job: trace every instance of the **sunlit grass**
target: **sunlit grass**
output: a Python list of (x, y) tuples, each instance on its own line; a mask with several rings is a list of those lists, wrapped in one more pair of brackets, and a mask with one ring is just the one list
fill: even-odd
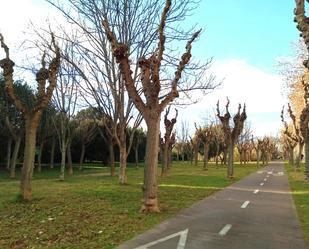
[(293, 167), (287, 164), (286, 163), (286, 167), (288, 174), (289, 180), (293, 195), (293, 197), (301, 224), (308, 247), (309, 245), (309, 181), (305, 179), (304, 172), (304, 165), (302, 165), (302, 171), (294, 171)]
[(151, 215), (140, 214), (139, 209), (141, 205), (141, 184), (143, 180), (143, 168), (128, 167), (128, 185), (122, 186), (118, 185), (118, 178), (108, 176), (109, 169), (94, 165), (81, 171), (75, 170), (75, 176), (67, 178), (64, 182), (58, 180), (58, 169), (43, 169), (42, 173), (36, 173), (32, 182), (33, 190), (33, 200), (28, 203), (21, 203), (17, 197), (19, 189), (19, 181), (7, 179), (7, 173), (0, 172), (0, 248), (77, 248), (112, 248), (152, 227), (167, 218), (174, 215), (183, 209), (221, 189), (257, 169), (255, 165), (242, 166), (235, 165), (236, 178), (232, 181), (226, 178), (226, 167), (217, 167), (213, 165), (206, 171), (202, 169), (202, 165), (195, 167), (186, 162), (174, 163), (168, 176), (164, 178), (159, 177), (159, 197), (162, 213)]

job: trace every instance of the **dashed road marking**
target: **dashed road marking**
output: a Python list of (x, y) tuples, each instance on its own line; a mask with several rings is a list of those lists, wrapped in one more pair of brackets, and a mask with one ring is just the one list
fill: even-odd
[(259, 191), (259, 189), (256, 189), (254, 192), (254, 194), (257, 194)]
[(219, 235), (221, 236), (225, 236), (232, 227), (232, 225), (231, 224), (227, 224), (220, 230)]
[(267, 181), (267, 178), (264, 178), (264, 181)]
[(260, 183), (261, 186), (265, 185), (264, 184), (264, 182)]
[(241, 206), (241, 208), (245, 208), (249, 205), (250, 201), (245, 201)]

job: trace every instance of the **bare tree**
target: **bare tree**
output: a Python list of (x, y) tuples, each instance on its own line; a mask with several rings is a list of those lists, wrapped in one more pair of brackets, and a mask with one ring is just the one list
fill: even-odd
[(179, 151), (180, 149), (182, 161), (185, 161), (186, 151), (186, 145), (188, 141), (189, 137), (189, 124), (186, 120), (182, 120), (180, 124), (180, 130), (177, 137), (179, 149), (178, 147)]
[(305, 147), (305, 175), (306, 179), (309, 179), (309, 105), (308, 101), (309, 95), (309, 84), (304, 82), (309, 82), (309, 75), (308, 73), (303, 77), (307, 77), (301, 82), (303, 83), (304, 91), (305, 106), (300, 116), (300, 131), (303, 138), (303, 140)]
[[(23, 114), (25, 121), (25, 139), (24, 160), (23, 164), (20, 189), (22, 198), (25, 200), (30, 200), (32, 192), (31, 185), (31, 177), (33, 169), (35, 156), (36, 134), (41, 117), (43, 111), (48, 104), (52, 96), (53, 91), (57, 83), (57, 76), (60, 63), (60, 50), (55, 41), (54, 36), (52, 36), (52, 40), (49, 48), (55, 50), (55, 57), (50, 61), (48, 69), (46, 67), (46, 53), (43, 54), (41, 62), (41, 69), (36, 74), (36, 79), (38, 86), (34, 106), (29, 107), (16, 95), (14, 90), (13, 71), (14, 63), (9, 56), (9, 48), (4, 42), (2, 34), (0, 34), (0, 40), (1, 46), (4, 50), (7, 58), (0, 60), (0, 66), (3, 70), (3, 74), (5, 79), (7, 92), (14, 104)], [(50, 81), (48, 86), (46, 89), (46, 80)]]
[(228, 147), (228, 164), (227, 177), (230, 178), (234, 178), (234, 169), (233, 165), (234, 159), (234, 150), (236, 142), (243, 129), (244, 125), (244, 123), (247, 117), (246, 112), (246, 107), (244, 104), (243, 109), (241, 113), (241, 105), (239, 104), (238, 108), (238, 112), (234, 115), (233, 119), (234, 127), (231, 127), (230, 122), (231, 116), (228, 109), (229, 105), (229, 99), (227, 99), (226, 110), (224, 116), (221, 116), (219, 106), (219, 102), (218, 100), (217, 107), (217, 115), (222, 124), (222, 129), (224, 133), (225, 139), (225, 141)]
[(162, 149), (162, 155), (163, 153), (162, 160), (162, 165), (161, 176), (165, 176), (166, 175), (169, 168), (169, 164), (172, 150), (173, 143), (175, 143), (175, 137), (174, 138), (172, 137), (176, 135), (173, 132), (174, 125), (176, 124), (177, 120), (178, 112), (176, 108), (176, 112), (175, 117), (170, 120), (168, 117), (170, 111), (170, 107), (169, 105), (164, 116), (165, 133), (163, 138), (161, 138), (161, 143), (160, 145)]
[(211, 142), (212, 142), (214, 134), (212, 125), (204, 127), (197, 127), (195, 123), (196, 131), (195, 133), (197, 137), (199, 137), (200, 142), (203, 144), (204, 150), (204, 161), (203, 168), (204, 170), (208, 170), (209, 148)]
[(293, 163), (294, 168), (295, 170), (299, 170), (300, 168), (300, 164), (301, 158), (302, 152), (303, 154), (304, 141), (301, 135), (300, 129), (298, 123), (297, 125), (296, 117), (293, 112), (290, 104), (288, 104), (288, 113), (292, 121), (292, 125), (291, 123), (292, 129), (294, 131), (290, 131), (289, 127), (287, 123), (284, 119), (284, 107), (282, 110), (281, 115), (281, 119), (284, 125), (284, 134), (287, 136), (296, 143), (297, 143), (298, 147), (298, 152), (296, 157), (295, 164)]
[[(75, 112), (77, 101), (79, 89), (77, 83), (80, 79), (75, 68), (71, 64), (64, 60), (63, 61), (59, 70), (58, 84), (55, 90), (52, 100), (55, 107), (58, 113), (55, 121), (54, 119), (55, 128), (57, 133), (61, 154), (61, 159), (59, 179), (64, 181), (65, 177), (65, 173), (67, 152), (69, 145), (72, 140), (74, 125), (71, 123)], [(62, 58), (66, 57), (75, 53), (69, 43), (63, 43), (63, 49), (61, 54)], [(71, 168), (69, 166), (69, 176), (73, 173)]]
[[(159, 212), (159, 208), (157, 192), (157, 185), (156, 174), (158, 157), (160, 120), (161, 114), (165, 107), (170, 104), (173, 100), (179, 96), (179, 82), (183, 72), (191, 57), (191, 50), (193, 41), (199, 36), (200, 31), (194, 33), (190, 40), (187, 42), (186, 51), (182, 56), (176, 70), (175, 75), (170, 84), (163, 89), (162, 80), (160, 76), (160, 72), (165, 46), (166, 38), (164, 34), (164, 26), (165, 28), (168, 13), (171, 7), (171, 1), (167, 0), (163, 11), (158, 31), (159, 35), (159, 40), (157, 49), (148, 59), (144, 57), (139, 58), (138, 63), (141, 72), (140, 78), (142, 85), (142, 89), (145, 99), (140, 95), (132, 77), (133, 72), (129, 58), (129, 49), (126, 44), (118, 42), (115, 35), (110, 28), (108, 21), (104, 19), (103, 24), (107, 37), (111, 44), (113, 55), (119, 65), (120, 71), (125, 83), (125, 85), (131, 99), (145, 120), (147, 127), (147, 134), (146, 157), (143, 189), (144, 197), (141, 211), (146, 213), (151, 212)], [(202, 90), (207, 90), (214, 87), (208, 80), (207, 84), (199, 85), (199, 87), (195, 86), (186, 89), (190, 91), (197, 89)]]

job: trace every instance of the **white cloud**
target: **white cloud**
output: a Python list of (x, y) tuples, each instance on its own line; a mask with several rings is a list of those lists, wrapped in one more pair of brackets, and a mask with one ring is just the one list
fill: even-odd
[(199, 103), (193, 106), (189, 106), (181, 113), (180, 118), (188, 120), (193, 123), (193, 121), (203, 123), (203, 119), (211, 117), (214, 119), (215, 115), (216, 102), (219, 100), (222, 112), (226, 102), (227, 95), (230, 100), (230, 114), (235, 112), (239, 103), (246, 103), (247, 109), (248, 120), (254, 130), (254, 134), (261, 136), (264, 134), (276, 134), (280, 126), (280, 112), (285, 99), (281, 94), (282, 80), (279, 75), (269, 73), (262, 70), (249, 64), (245, 60), (239, 59), (229, 59), (215, 62), (211, 69), (219, 80), (225, 78), (221, 87), (208, 95)]

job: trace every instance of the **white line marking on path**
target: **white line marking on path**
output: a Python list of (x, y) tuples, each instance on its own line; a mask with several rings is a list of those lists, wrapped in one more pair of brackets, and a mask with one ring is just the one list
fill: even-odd
[(251, 201), (245, 201), (241, 206), (241, 208), (246, 208), (250, 202)]
[(188, 229), (185, 229), (185, 230), (172, 234), (157, 240), (151, 242), (135, 248), (136, 249), (146, 249), (152, 247), (152, 246), (157, 244), (168, 240), (175, 237), (180, 236), (177, 247), (176, 249), (184, 249), (185, 247), (188, 231)]
[(263, 182), (259, 184), (262, 186), (265, 184)]
[(232, 227), (232, 225), (230, 224), (228, 224), (224, 226), (219, 233), (220, 236), (225, 236)]
[(267, 178), (265, 178), (264, 181), (267, 181)]
[(257, 194), (259, 191), (259, 189), (256, 189), (254, 192), (254, 194)]
[(265, 176), (268, 178), (269, 178), (269, 175)]

